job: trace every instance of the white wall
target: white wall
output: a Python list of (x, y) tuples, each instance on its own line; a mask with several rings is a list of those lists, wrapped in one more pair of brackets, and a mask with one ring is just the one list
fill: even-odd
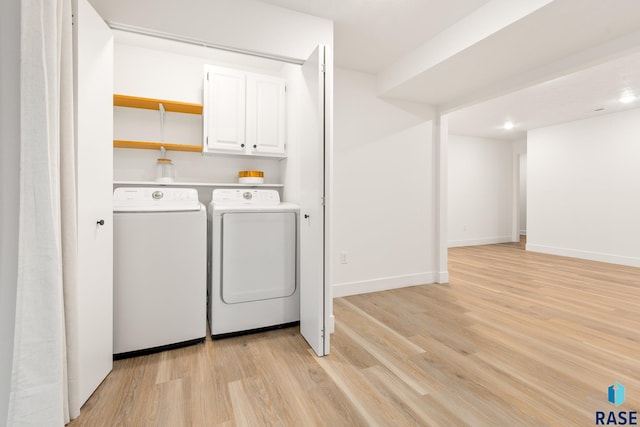
[[(285, 198), (291, 201), (297, 200), (297, 180), (292, 179), (299, 170), (296, 138), (297, 133), (295, 115), (296, 95), (304, 91), (300, 66), (234, 53), (196, 46), (118, 31), (114, 31), (115, 35), (114, 76), (114, 91), (121, 94), (202, 103), (203, 85), (203, 68), (205, 64), (226, 66), (256, 72), (285, 77), (288, 83), (287, 95), (289, 104), (288, 137), (287, 141), (289, 158), (284, 160), (231, 156), (209, 155), (187, 152), (169, 151), (167, 156), (174, 161), (177, 182), (191, 182), (236, 183), (238, 171), (250, 169), (265, 171), (265, 183), (286, 184)], [(160, 112), (117, 107), (114, 110), (114, 139), (160, 141)], [(154, 181), (156, 161), (160, 153), (152, 150), (126, 149), (114, 149), (114, 181)], [(165, 113), (164, 140), (168, 142), (202, 145), (202, 116), (187, 114)], [(200, 190), (201, 201), (206, 204), (209, 200), (211, 188)]]
[[(431, 122), (411, 114), (376, 97), (374, 76), (336, 68), (334, 87), (334, 159), (333, 220), (330, 238), (333, 256), (331, 262), (333, 293), (335, 297), (352, 294), (433, 282), (433, 243), (431, 234), (432, 226)], [(341, 263), (341, 252), (347, 252), (347, 264)]]
[(13, 350), (18, 254), (18, 229), (20, 138), (20, 57), (19, 53), (20, 27), (20, 0), (3, 0), (0, 4), (0, 74), (0, 137), (0, 427), (6, 423), (9, 398)]
[(513, 213), (513, 159), (512, 142), (454, 135), (449, 135), (448, 144), (448, 236), (450, 247), (498, 243), (511, 241), (511, 232)]
[(106, 21), (144, 28), (171, 34), (180, 34), (185, 37), (218, 45), (267, 54), (305, 60), (317, 44), (333, 45), (333, 22), (253, 0), (191, 0), (184, 2), (169, 0), (140, 0), (133, 2), (126, 0), (90, 0), (91, 4)]
[[(131, 2), (116, 0), (91, 0), (92, 4), (105, 20), (165, 33), (177, 33), (182, 21), (186, 19), (192, 32), (183, 36), (220, 46), (301, 60), (306, 59), (318, 44), (333, 45), (333, 22), (328, 20), (249, 0), (196, 0), (185, 3), (161, 0)], [(297, 66), (267, 59), (119, 31), (115, 31), (114, 74), (114, 89), (116, 93), (197, 103), (202, 103), (204, 64), (228, 66), (266, 74), (283, 75), (295, 80)], [(237, 182), (237, 170), (256, 169), (265, 171), (265, 183), (288, 183), (291, 170), (296, 169), (295, 159), (280, 161), (216, 156), (207, 158), (194, 153), (170, 152), (169, 157), (174, 161), (177, 181), (196, 182)], [(119, 139), (157, 140), (159, 136), (159, 113), (125, 108), (114, 108), (114, 138)], [(114, 153), (114, 181), (154, 180), (157, 153), (150, 150), (116, 149)], [(202, 136), (202, 117), (168, 113), (165, 117), (165, 141), (171, 142), (200, 145)], [(288, 151), (295, 154), (295, 141), (288, 141)], [(295, 123), (288, 123), (290, 135), (295, 134)]]
[(640, 146), (637, 139), (640, 134), (640, 109), (632, 110), (530, 131), (527, 142), (528, 172), (528, 201), (527, 250), (636, 266), (640, 267), (640, 221)]

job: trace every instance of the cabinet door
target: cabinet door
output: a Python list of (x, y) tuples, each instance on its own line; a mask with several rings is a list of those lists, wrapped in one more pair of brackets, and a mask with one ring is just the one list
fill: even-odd
[(247, 111), (246, 115), (247, 123), (246, 129), (247, 135), (247, 142), (250, 152), (257, 154), (285, 154), (285, 81), (275, 77), (255, 74), (247, 74)]
[(113, 245), (112, 205), (113, 177), (113, 36), (111, 30), (86, 0), (74, 1), (75, 15), (74, 31), (76, 84), (77, 193), (78, 257), (78, 284), (76, 305), (77, 309), (78, 341), (79, 386), (81, 402), (85, 402), (112, 369), (113, 327)]
[(208, 151), (244, 152), (245, 148), (245, 112), (246, 80), (245, 73), (225, 68), (205, 66), (204, 101), (204, 138), (203, 147)]

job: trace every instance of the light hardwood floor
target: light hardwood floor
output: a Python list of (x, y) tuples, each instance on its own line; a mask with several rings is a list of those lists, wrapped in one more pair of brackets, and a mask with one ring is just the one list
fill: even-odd
[[(221, 340), (167, 352), (115, 362), (113, 371), (82, 409), (81, 416), (70, 426), (321, 426), (389, 426), (422, 425), (519, 426), (524, 425), (595, 426), (595, 411), (640, 410), (640, 269), (532, 253), (515, 244), (456, 248), (449, 250), (450, 284), (427, 285), (335, 299), (336, 332), (332, 337), (331, 356), (315, 358), (295, 328)], [(617, 408), (607, 402), (607, 387), (617, 381), (626, 386), (627, 402)]]

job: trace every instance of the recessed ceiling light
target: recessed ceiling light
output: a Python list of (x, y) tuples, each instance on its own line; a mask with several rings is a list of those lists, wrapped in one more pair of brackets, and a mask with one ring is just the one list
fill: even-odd
[(509, 130), (514, 128), (514, 123), (510, 121), (506, 121), (503, 126), (504, 129)]
[(630, 92), (626, 92), (619, 98), (619, 102), (623, 103), (624, 104), (630, 103), (636, 100), (636, 96), (632, 93)]

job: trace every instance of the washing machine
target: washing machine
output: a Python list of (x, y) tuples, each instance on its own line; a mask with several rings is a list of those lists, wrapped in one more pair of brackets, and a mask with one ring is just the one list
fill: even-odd
[(210, 258), (208, 288), (208, 316), (212, 338), (216, 338), (297, 323), (300, 318), (298, 249), (299, 245), (298, 230), (299, 207), (294, 204), (281, 202), (278, 191), (258, 189), (217, 189), (212, 191), (212, 199), (208, 210), (209, 224)]
[(207, 230), (206, 208), (199, 202), (197, 190), (189, 188), (135, 188), (119, 187), (114, 192), (114, 356), (119, 358), (154, 352), (203, 341), (206, 336)]

